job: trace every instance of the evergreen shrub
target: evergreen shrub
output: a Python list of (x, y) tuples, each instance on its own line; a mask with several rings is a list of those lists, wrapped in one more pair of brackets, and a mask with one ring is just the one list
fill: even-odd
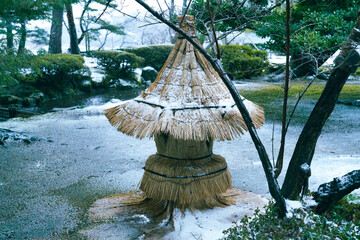
[(24, 51), (21, 55), (15, 55), (14, 51), (6, 49), (0, 46), (0, 95), (3, 90), (3, 85), (9, 88), (18, 85), (20, 80), (23, 78), (22, 69), (28, 68), (30, 63), (36, 57), (32, 53), (28, 51)]
[(264, 75), (269, 64), (267, 58), (267, 51), (255, 50), (249, 46), (243, 45), (228, 45), (226, 46), (221, 46), (220, 49), (222, 52), (222, 63), (225, 70), (232, 79), (249, 78)]
[[(282, 219), (277, 216), (277, 212), (273, 203), (265, 207), (265, 213), (261, 213), (258, 208), (252, 218), (246, 216), (238, 223), (235, 226), (224, 231), (226, 240), (258, 240), (281, 239), (312, 239), (316, 240), (331, 239), (339, 239), (343, 240), (352, 239), (359, 239), (360, 229), (359, 221), (360, 213), (360, 204), (349, 200), (346, 196), (345, 199), (341, 200), (333, 209), (327, 212), (322, 216), (315, 214), (308, 208), (302, 208), (291, 210), (291, 216)], [(355, 197), (359, 200), (359, 196)]]
[(138, 48), (124, 49), (125, 51), (133, 53), (140, 57), (144, 58), (144, 62), (143, 66), (150, 66), (154, 68), (158, 71), (160, 70), (166, 61), (173, 47), (172, 45), (155, 45), (153, 46), (142, 47)]
[(53, 54), (51, 55), (45, 55), (39, 56), (31, 62), (30, 74), (27, 74), (23, 80), (23, 82), (30, 84), (41, 90), (46, 94), (51, 95), (57, 95), (57, 93), (72, 93), (76, 89), (80, 87), (83, 80), (90, 80), (90, 73), (88, 68), (84, 65), (84, 61), (83, 57), (79, 55), (65, 54)]
[(105, 85), (111, 84), (115, 80), (121, 79), (128, 80), (136, 82), (134, 70), (138, 67), (143, 65), (144, 59), (132, 53), (121, 51), (91, 51), (91, 56), (98, 59), (98, 63), (103, 69), (105, 73), (105, 79), (103, 80)]

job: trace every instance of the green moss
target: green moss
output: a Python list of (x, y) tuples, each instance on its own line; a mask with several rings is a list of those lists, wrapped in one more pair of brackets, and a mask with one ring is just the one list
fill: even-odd
[[(280, 86), (267, 86), (269, 87), (264, 87), (257, 90), (245, 90), (241, 91), (241, 95), (250, 99), (255, 99), (259, 102), (275, 101), (277, 97), (282, 99), (284, 89)], [(360, 85), (345, 85), (342, 90), (340, 94), (339, 99), (359, 100), (360, 96)], [(324, 88), (324, 85), (311, 85), (305, 93), (303, 97), (304, 98), (316, 100), (319, 98)], [(302, 93), (306, 87), (305, 85), (301, 85), (297, 84), (299, 85), (294, 85), (290, 86), (289, 93), (289, 98), (296, 99), (298, 95)]]
[[(255, 90), (243, 90), (239, 93), (246, 98), (260, 105), (265, 109), (266, 119), (268, 120), (281, 121), (282, 112), (283, 94), (284, 92), (282, 86), (268, 86)], [(294, 123), (302, 123), (306, 120), (318, 98), (319, 98), (324, 87), (324, 85), (316, 85), (316, 84), (309, 87), (299, 104), (295, 113), (293, 117)], [(359, 99), (360, 85), (345, 85), (340, 93), (339, 100), (355, 101)], [(303, 91), (307, 85), (296, 84), (291, 86), (289, 90), (288, 109), (288, 115), (291, 112), (299, 96)]]

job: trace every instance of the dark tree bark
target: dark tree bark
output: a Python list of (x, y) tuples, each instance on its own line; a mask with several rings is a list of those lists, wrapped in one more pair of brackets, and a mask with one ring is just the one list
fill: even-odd
[(79, 54), (80, 52), (80, 50), (78, 45), (78, 41), (76, 29), (74, 19), (73, 13), (72, 6), (70, 1), (66, 1), (65, 4), (65, 6), (67, 14), (69, 31), (70, 39), (70, 50), (71, 54)]
[(62, 53), (62, 31), (63, 23), (64, 5), (62, 4), (54, 4), (52, 12), (52, 20), (50, 34), (49, 49), (49, 53), (51, 54), (55, 54)]
[(318, 203), (315, 208), (315, 213), (321, 214), (330, 209), (333, 205), (355, 189), (360, 188), (360, 170), (355, 170), (339, 178), (334, 178), (334, 180), (330, 182), (326, 183), (320, 185), (317, 192), (315, 192), (314, 197), (315, 201)]
[(214, 58), (210, 56), (206, 50), (194, 40), (191, 36), (187, 35), (184, 31), (172, 23), (167, 20), (160, 14), (147, 5), (144, 1), (140, 0), (135, 0), (158, 19), (173, 29), (180, 34), (186, 39), (198, 50), (199, 50), (210, 63), (217, 72), (228, 89), (234, 100), (239, 110), (242, 115), (255, 146), (258, 152), (259, 157), (261, 161), (267, 180), (270, 192), (270, 193), (275, 200), (278, 208), (280, 217), (285, 217), (287, 211), (285, 201), (282, 195), (277, 181), (275, 178), (274, 172), (264, 146), (263, 145), (258, 135), (249, 113), (244, 104), (237, 90), (223, 68), (221, 63), (219, 59)]
[(26, 43), (27, 34), (26, 25), (25, 21), (23, 21), (19, 24), (21, 24), (20, 31), (20, 39), (18, 49), (18, 54), (20, 54), (24, 52)]
[(287, 111), (288, 93), (289, 91), (290, 73), (290, 25), (291, 13), (290, 0), (286, 0), (286, 63), (285, 70), (284, 93), (283, 102), (282, 121), (281, 142), (277, 160), (275, 167), (275, 177), (277, 178), (280, 174), (282, 170), (285, 147), (286, 136), (287, 128), (286, 130), (287, 115)]
[(12, 22), (9, 20), (4, 21), (6, 22), (6, 32), (7, 48), (9, 49), (13, 49), (14, 47), (14, 42), (13, 27)]
[(300, 167), (305, 165), (310, 166), (318, 138), (326, 121), (332, 112), (335, 106), (343, 86), (351, 73), (355, 72), (360, 59), (359, 54), (355, 50), (358, 45), (353, 43), (360, 43), (360, 32), (356, 29), (360, 29), (360, 17), (358, 16), (357, 22), (355, 27), (352, 31), (346, 43), (342, 46), (342, 50), (340, 54), (335, 60), (335, 66), (319, 99), (315, 106), (302, 131), (297, 143), (288, 168), (282, 188), (282, 192), (285, 198), (296, 200), (295, 199), (300, 195), (307, 183), (309, 175)]

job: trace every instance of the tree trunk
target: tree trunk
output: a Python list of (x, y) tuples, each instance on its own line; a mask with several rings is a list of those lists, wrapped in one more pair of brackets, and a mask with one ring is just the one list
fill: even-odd
[(18, 54), (20, 54), (24, 52), (26, 43), (27, 34), (26, 25), (25, 21), (23, 21), (19, 24), (21, 24), (20, 31), (20, 39), (18, 49)]
[(62, 53), (62, 34), (63, 18), (64, 6), (61, 4), (54, 4), (52, 12), (52, 20), (50, 34), (49, 49), (49, 53), (52, 54)]
[(185, 12), (187, 7), (187, 0), (183, 0), (182, 9), (182, 13), (181, 11), (182, 15), (186, 13)]
[(285, 198), (291, 199), (295, 200), (301, 193), (307, 185), (308, 175), (302, 166), (306, 165), (310, 167), (318, 138), (326, 121), (332, 112), (338, 99), (338, 98), (343, 86), (351, 73), (355, 72), (360, 59), (359, 54), (354, 49), (356, 48), (357, 44), (360, 40), (360, 32), (356, 29), (360, 29), (360, 17), (358, 16), (357, 22), (355, 27), (352, 31), (346, 43), (342, 46), (342, 50), (339, 56), (335, 60), (335, 66), (321, 95), (305, 125), (298, 140), (286, 174), (282, 188), (282, 192)]
[(315, 192), (314, 197), (315, 201), (318, 203), (315, 207), (315, 213), (321, 214), (330, 209), (333, 205), (355, 189), (360, 188), (360, 170), (355, 170), (349, 173), (348, 173), (340, 178), (334, 178), (334, 180), (330, 182), (326, 183), (320, 185), (317, 192)]
[(78, 45), (78, 41), (76, 29), (74, 19), (73, 13), (72, 6), (70, 1), (66, 1), (65, 4), (65, 6), (67, 14), (69, 30), (70, 40), (70, 50), (71, 54), (79, 54), (80, 52), (79, 46)]
[(7, 47), (9, 49), (13, 49), (14, 47), (14, 41), (13, 26), (11, 21), (9, 20), (4, 21), (6, 22), (6, 31)]

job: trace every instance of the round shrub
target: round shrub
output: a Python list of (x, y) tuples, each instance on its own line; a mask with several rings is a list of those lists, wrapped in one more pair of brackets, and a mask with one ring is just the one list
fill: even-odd
[(136, 81), (134, 70), (140, 66), (144, 64), (144, 59), (132, 53), (121, 51), (95, 51), (90, 53), (92, 54), (90, 55), (98, 59), (98, 63), (103, 69), (105, 73), (105, 77), (104, 82), (111, 82), (114, 80), (123, 79), (132, 81)]
[(222, 52), (222, 63), (226, 72), (227, 72), (232, 79), (249, 78), (264, 75), (269, 64), (267, 60), (267, 52), (259, 50), (255, 50), (248, 46), (244, 45), (229, 45), (227, 46), (221, 46), (220, 48)]
[(46, 94), (52, 96), (58, 93), (70, 93), (74, 91), (74, 89), (79, 89), (80, 84), (84, 80), (89, 79), (90, 74), (88, 68), (84, 66), (84, 61), (83, 57), (79, 55), (65, 54), (55, 54), (51, 55), (46, 55), (38, 56), (31, 64), (31, 73), (26, 76), (23, 81), (32, 85), (36, 86), (36, 88), (40, 89)]
[(128, 49), (124, 49), (125, 51), (133, 53), (140, 57), (144, 58), (144, 65), (142, 66), (150, 66), (154, 68), (158, 71), (160, 70), (166, 61), (173, 47), (172, 45), (153, 45), (155, 46), (151, 46), (136, 48)]

